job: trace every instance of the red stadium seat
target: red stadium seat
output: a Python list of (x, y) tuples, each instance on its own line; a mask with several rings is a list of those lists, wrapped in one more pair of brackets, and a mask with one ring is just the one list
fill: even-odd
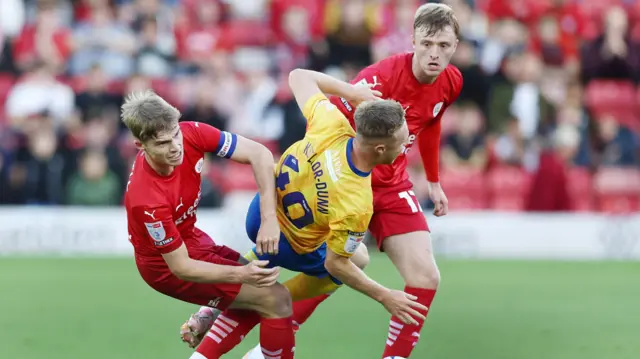
[(594, 179), (594, 186), (600, 211), (611, 213), (627, 213), (639, 211), (640, 201), (640, 170), (628, 168), (603, 168), (599, 170)]
[(14, 85), (16, 81), (15, 77), (13, 75), (9, 74), (2, 73), (1, 75), (0, 73), (0, 102), (4, 104), (9, 93), (11, 89)]
[(569, 194), (573, 204), (574, 210), (581, 212), (588, 212), (594, 210), (593, 187), (593, 176), (587, 169), (576, 167), (577, 168), (572, 168), (567, 171), (567, 180), (570, 185), (568, 186)]
[(487, 208), (487, 192), (485, 178), (482, 171), (469, 169), (446, 169), (441, 172), (440, 177), (442, 183), (449, 202), (449, 207), (455, 210), (483, 209)]
[(489, 192), (489, 207), (496, 210), (517, 211), (523, 210), (525, 205), (525, 199), (528, 193), (530, 185), (530, 177), (523, 169), (515, 167), (508, 167), (498, 166), (489, 171), (487, 175), (487, 181)]
[(240, 164), (232, 161), (225, 161), (227, 162), (224, 167), (224, 175), (220, 184), (222, 191), (225, 193), (236, 191), (257, 191), (257, 185), (254, 178), (252, 167), (244, 164)]
[(614, 112), (618, 113), (624, 111), (633, 111), (635, 107), (635, 101), (636, 91), (634, 85), (631, 81), (621, 80), (593, 80), (587, 85), (585, 97), (586, 106), (591, 110), (597, 113), (608, 112)]

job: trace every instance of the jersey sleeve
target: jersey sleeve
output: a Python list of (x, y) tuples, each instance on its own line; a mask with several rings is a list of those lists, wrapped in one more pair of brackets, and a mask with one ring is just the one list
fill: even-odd
[(179, 248), (183, 242), (181, 237), (174, 223), (171, 210), (168, 206), (159, 205), (157, 206), (141, 206), (133, 208), (133, 217), (137, 226), (143, 226), (146, 238), (151, 245), (162, 254), (169, 253)]
[(340, 256), (350, 257), (354, 254), (364, 238), (370, 220), (370, 216), (364, 215), (360, 215), (356, 216), (350, 216), (336, 222), (330, 223), (331, 234), (327, 242), (329, 249)]
[(307, 137), (313, 137), (321, 141), (327, 141), (344, 136), (355, 136), (355, 133), (345, 117), (328, 99), (324, 94), (319, 93), (309, 98), (303, 108), (303, 114), (307, 120)]
[(442, 118), (448, 107), (457, 99), (461, 92), (463, 83), (463, 78), (458, 68), (452, 67), (453, 73), (451, 77), (451, 92), (448, 100), (445, 106), (433, 122), (420, 133), (418, 140), (419, 149), (426, 175), (428, 181), (434, 183), (439, 182), (439, 156), (441, 129), (441, 124)]
[(214, 127), (204, 123), (194, 122), (183, 122), (182, 129), (185, 140), (190, 142), (199, 150), (203, 152), (210, 152), (215, 154), (220, 157), (226, 158), (230, 158), (236, 149), (237, 141), (237, 135), (225, 131), (221, 131)]

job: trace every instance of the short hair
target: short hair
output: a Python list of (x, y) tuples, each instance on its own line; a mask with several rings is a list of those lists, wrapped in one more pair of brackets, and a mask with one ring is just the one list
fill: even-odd
[(123, 122), (131, 132), (134, 137), (143, 142), (156, 137), (159, 132), (170, 130), (178, 121), (181, 115), (178, 109), (171, 105), (151, 90), (130, 93), (121, 109), (121, 117)]
[(456, 36), (459, 37), (460, 27), (457, 19), (452, 8), (444, 4), (434, 3), (427, 3), (418, 8), (415, 14), (413, 27), (414, 31), (424, 29), (427, 31), (427, 36), (432, 36), (441, 31), (447, 26), (451, 26)]
[(373, 139), (378, 138), (387, 138), (393, 136), (399, 128), (401, 128), (405, 121), (405, 111), (397, 101), (391, 100), (378, 100), (361, 103), (356, 109), (354, 117), (357, 133), (365, 138)]

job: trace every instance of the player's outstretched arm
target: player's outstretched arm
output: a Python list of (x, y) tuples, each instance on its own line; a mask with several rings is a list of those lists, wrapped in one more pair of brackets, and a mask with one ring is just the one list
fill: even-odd
[(260, 194), (260, 211), (262, 219), (260, 228), (256, 242), (256, 249), (259, 255), (265, 253), (274, 254), (278, 254), (278, 244), (280, 236), (280, 229), (276, 214), (276, 193), (274, 175), (274, 161), (272, 152), (261, 144), (245, 138), (241, 136), (237, 136), (237, 144), (235, 150), (230, 158), (238, 163), (251, 164)]
[(163, 254), (164, 259), (168, 265), (172, 273), (182, 280), (193, 282), (208, 283), (244, 283), (259, 286), (269, 286), (274, 284), (278, 277), (279, 272), (278, 268), (264, 268), (268, 262), (266, 261), (255, 261), (244, 266), (232, 266), (222, 265), (191, 259), (184, 243), (179, 247), (171, 252)]
[(385, 287), (370, 278), (347, 257), (337, 254), (331, 249), (327, 251), (327, 256), (325, 262), (325, 267), (330, 274), (348, 286), (366, 295), (379, 302), (393, 315), (397, 317), (407, 324), (417, 324), (418, 322), (413, 318), (419, 318), (424, 320), (425, 316), (421, 313), (425, 313), (428, 309), (420, 303), (414, 302), (417, 298), (402, 291), (392, 290)]
[(300, 108), (303, 109), (308, 100), (315, 95), (321, 92), (328, 95), (336, 95), (344, 98), (356, 106), (361, 102), (379, 99), (382, 93), (371, 89), (371, 86), (356, 86), (319, 72), (301, 69), (295, 69), (289, 73), (289, 85), (293, 93)]

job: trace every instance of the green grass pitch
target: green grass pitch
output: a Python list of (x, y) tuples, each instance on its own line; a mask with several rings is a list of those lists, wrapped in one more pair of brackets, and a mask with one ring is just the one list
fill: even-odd
[[(465, 261), (439, 260), (443, 281), (420, 342), (411, 358), (458, 359), (627, 359), (640, 359), (640, 262), (557, 262)], [(149, 289), (139, 278), (131, 258), (92, 259), (18, 258), (0, 258), (0, 359), (55, 359), (88, 358), (95, 359), (188, 358), (191, 352), (178, 338), (178, 327), (196, 307), (167, 298)], [(345, 287), (322, 305), (297, 336), (297, 357), (302, 359), (339, 358), (380, 358), (385, 340), (389, 318), (382, 306)], [(402, 289), (401, 280), (386, 257), (375, 253), (367, 273), (387, 285)], [(257, 341), (257, 330), (241, 346), (226, 357), (239, 359)]]

